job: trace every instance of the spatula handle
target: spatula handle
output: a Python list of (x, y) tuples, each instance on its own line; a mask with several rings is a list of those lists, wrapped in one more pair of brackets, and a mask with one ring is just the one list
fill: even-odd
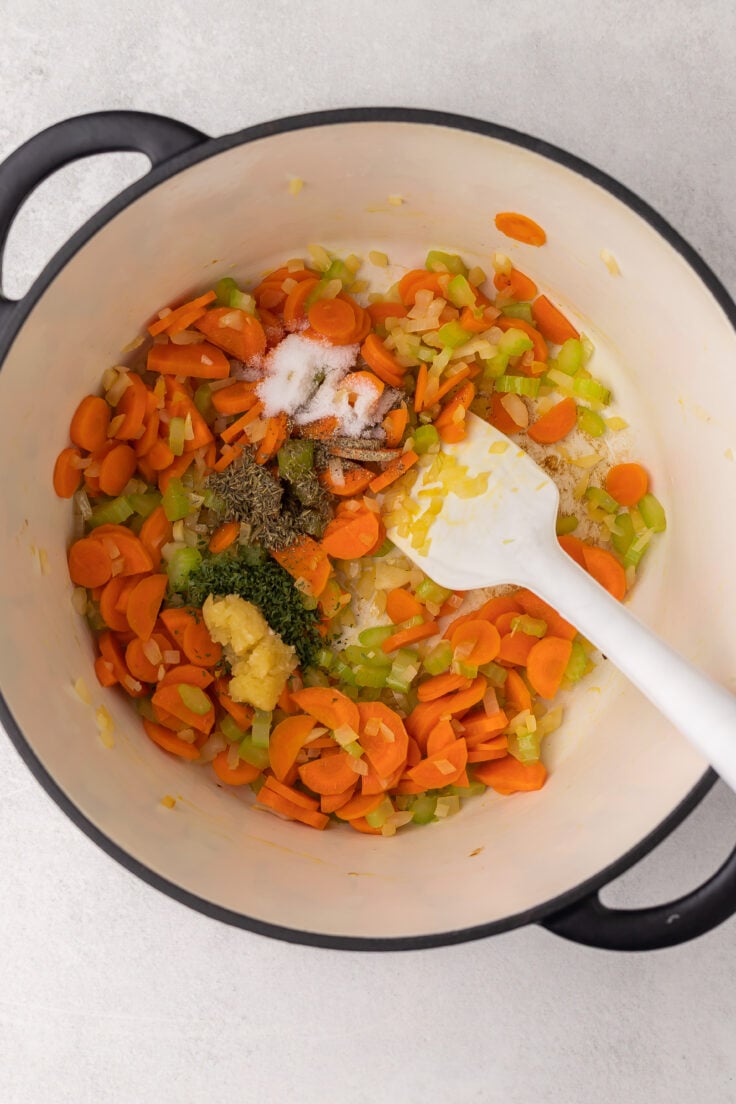
[(531, 576), (525, 584), (552, 605), (606, 656), (710, 762), (726, 782), (736, 791), (736, 697), (687, 661), (641, 622), (560, 549), (541, 550), (527, 566)]

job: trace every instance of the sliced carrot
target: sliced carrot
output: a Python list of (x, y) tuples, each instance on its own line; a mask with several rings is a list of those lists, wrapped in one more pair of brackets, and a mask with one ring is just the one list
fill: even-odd
[(613, 554), (604, 549), (588, 545), (584, 545), (582, 550), (586, 571), (615, 598), (620, 601), (625, 597), (627, 587), (625, 570)]
[[(467, 365), (458, 371), (453, 375), (446, 379), (433, 396), (433, 403), (440, 402), (456, 387), (470, 376), (471, 372), (471, 367)], [(472, 395), (469, 400), (472, 401)]]
[(416, 616), (425, 616), (426, 612), (424, 606), (407, 588), (394, 588), (386, 594), (386, 613), (393, 623), (400, 623)]
[(266, 335), (260, 321), (252, 315), (241, 310), (224, 307), (209, 310), (194, 323), (195, 328), (205, 335), (211, 343), (221, 349), (227, 354), (245, 362), (256, 356), (262, 355), (266, 350)]
[(70, 425), (70, 437), (74, 445), (91, 452), (101, 449), (107, 442), (107, 433), (111, 417), (111, 408), (102, 397), (89, 395), (82, 399), (72, 417)]
[(583, 553), (583, 542), (578, 538), (571, 534), (565, 534), (558, 536), (558, 542), (565, 552), (580, 566), (585, 568), (585, 563)]
[(482, 700), (487, 688), (487, 679), (479, 674), (467, 689), (461, 690), (430, 702), (421, 703), (415, 707), (406, 719), (406, 728), (422, 750), (426, 747), (426, 741), (432, 729), (444, 715), (453, 716), (460, 715)]
[(517, 301), (528, 301), (534, 299), (538, 290), (534, 281), (519, 270), (512, 268), (510, 273), (496, 273), (493, 282), (497, 290), (507, 292)]
[(147, 415), (147, 418), (142, 436), (135, 440), (133, 447), (139, 461), (148, 455), (158, 439), (158, 435), (160, 426), (160, 417), (157, 411), (153, 411)]
[(486, 317), (485, 312), (478, 317), (475, 312), (475, 308), (468, 307), (464, 307), (460, 314), (459, 322), (462, 328), (472, 333), (481, 333), (490, 328), (492, 322)]
[(180, 479), (186, 472), (194, 459), (193, 453), (185, 453), (182, 456), (174, 458), (173, 462), (164, 470), (159, 472), (158, 479), (158, 487), (162, 494), (165, 493), (171, 480), (175, 478)]
[(494, 391), (491, 397), (489, 410), (487, 416), (488, 422), (505, 435), (510, 436), (519, 432), (521, 428), (511, 417), (503, 404), (502, 400), (504, 396), (500, 393)]
[[(423, 760), (407, 772), (412, 780), (427, 789), (437, 789), (453, 783), (454, 777), (464, 770), (467, 762), (468, 750), (464, 739), (458, 737), (454, 742), (443, 747), (439, 751)], [(451, 766), (452, 770), (445, 770), (446, 766)]]
[(424, 269), (409, 270), (401, 279), (398, 284), (398, 291), (403, 303), (407, 307), (413, 306), (415, 301), (417, 292), (421, 290), (431, 290), (434, 295), (441, 295), (443, 290), (440, 273), (430, 272)]
[(365, 795), (385, 794), (394, 789), (400, 780), (404, 771), (405, 763), (402, 763), (392, 774), (385, 776), (378, 773), (372, 765), (368, 764), (368, 771), (361, 776), (361, 792)]
[(147, 719), (143, 719), (144, 730), (151, 740), (164, 750), (179, 757), (189, 760), (199, 759), (200, 755), (198, 748), (180, 738), (166, 728)]
[(295, 788), (291, 785), (285, 783), (269, 774), (265, 778), (264, 784), (266, 788), (286, 799), (303, 808), (314, 811), (318, 810), (320, 802), (316, 799)]
[(361, 354), (363, 358), (376, 375), (383, 381), (394, 387), (401, 387), (405, 370), (399, 363), (394, 356), (385, 346), (378, 335), (371, 333), (366, 338), (361, 347)]
[(456, 424), (439, 426), (439, 432), (440, 438), (444, 444), (453, 444), (464, 440), (467, 433), (467, 427), (464, 419)]
[(325, 726), (332, 730), (345, 726), (350, 728), (357, 733), (360, 725), (360, 717), (358, 706), (345, 695), (333, 688), (309, 687), (291, 693), (291, 697), (298, 707)]
[[(136, 637), (126, 645), (125, 661), (130, 674), (137, 680), (148, 683), (156, 683), (161, 663), (152, 663), (145, 654), (143, 641)], [(163, 652), (167, 646), (166, 638), (154, 633), (150, 639), (156, 643)]]
[(340, 497), (348, 497), (360, 494), (367, 488), (375, 474), (360, 466), (343, 471), (341, 482), (337, 482), (329, 468), (319, 474), (319, 481), (322, 486), (333, 494)]
[(324, 755), (319, 759), (313, 760), (299, 767), (298, 772), (304, 784), (315, 793), (322, 794), (331, 794), (341, 792), (348, 788), (353, 782), (355, 778), (355, 772), (351, 765), (351, 757), (345, 752), (341, 750), (333, 755)]
[(431, 731), (427, 740), (427, 755), (429, 759), (444, 748), (455, 742), (458, 736), (449, 720), (440, 720)]
[(435, 427), (440, 428), (457, 424), (458, 412), (462, 412), (462, 418), (475, 397), (475, 385), (470, 381), (465, 381), (452, 399), (443, 408), (441, 412), (435, 420)]
[(502, 613), (512, 612), (516, 614), (521, 613), (521, 608), (516, 600), (515, 595), (503, 595), (490, 598), (476, 613), (476, 617), (494, 622)]
[(311, 596), (318, 597), (322, 594), (332, 573), (332, 568), (325, 550), (313, 539), (305, 536), (289, 548), (282, 551), (272, 551), (273, 558), (295, 579), (302, 580)]
[(254, 458), (258, 464), (265, 464), (274, 456), (284, 443), (288, 434), (288, 419), (286, 414), (280, 413), (266, 420), (266, 433), (257, 446)]
[(218, 701), (222, 708), (232, 717), (235, 722), (243, 731), (247, 731), (251, 727), (253, 716), (253, 708), (243, 703), (236, 702), (228, 695), (226, 691), (218, 690)]
[(127, 616), (117, 609), (117, 604), (124, 589), (128, 587), (130, 581), (129, 577), (121, 576), (115, 576), (103, 588), (99, 601), (100, 614), (108, 627), (114, 631), (123, 632), (129, 629)]
[(490, 743), (484, 743), (480, 742), (468, 748), (468, 763), (473, 764), (498, 760), (504, 758), (509, 754), (507, 747), (497, 747)]
[(605, 490), (622, 506), (635, 506), (647, 492), (649, 485), (649, 478), (645, 469), (637, 463), (625, 463), (612, 466), (609, 470), (604, 481)]
[(159, 616), (167, 631), (178, 646), (182, 649), (184, 633), (187, 627), (199, 614), (193, 607), (174, 607), (162, 610)]
[(53, 485), (55, 493), (62, 498), (71, 498), (78, 489), (82, 480), (82, 470), (75, 465), (75, 461), (81, 459), (81, 451), (75, 447), (62, 449), (56, 460), (53, 473)]
[(120, 398), (116, 407), (116, 416), (123, 415), (123, 420), (115, 432), (115, 438), (119, 440), (132, 440), (136, 438), (144, 423), (148, 410), (148, 400), (149, 392), (140, 376), (132, 372), (128, 376), (128, 386)]
[(228, 785), (238, 786), (248, 784), (256, 779), (261, 772), (258, 768), (242, 760), (233, 769), (228, 762), (228, 751), (224, 750), (217, 755), (212, 763), (213, 769), (220, 780)]
[(299, 435), (306, 438), (321, 440), (327, 439), (335, 435), (338, 427), (338, 419), (333, 416), (326, 416), (309, 423), (299, 426)]
[(532, 315), (540, 331), (547, 341), (560, 346), (568, 339), (579, 338), (579, 332), (566, 317), (545, 295), (541, 295), (531, 304)]
[(471, 684), (472, 680), (462, 675), (448, 672), (429, 678), (420, 685), (417, 692), (419, 702), (428, 702), (458, 690), (467, 689)]
[[(283, 301), (283, 314), (284, 322), (288, 324), (296, 322), (304, 318), (306, 302), (313, 290), (317, 287), (319, 280), (311, 274), (297, 283), (295, 287), (290, 290)], [(269, 308), (273, 305), (264, 301), (264, 306)]]
[(209, 550), (215, 554), (221, 553), (231, 546), (239, 537), (241, 527), (239, 522), (235, 521), (230, 521), (222, 524), (215, 530), (210, 539), (208, 545)]
[(476, 779), (493, 789), (500, 794), (507, 795), (518, 792), (528, 792), (541, 789), (546, 780), (547, 772), (542, 762), (524, 764), (509, 755), (501, 759), (476, 766), (473, 773)]
[(527, 676), (532, 687), (536, 693), (547, 699), (553, 698), (559, 689), (572, 653), (572, 641), (562, 638), (547, 636), (536, 643), (529, 653), (527, 661)]
[(523, 612), (534, 618), (543, 620), (547, 625), (549, 635), (561, 637), (572, 640), (577, 632), (574, 626), (561, 617), (550, 605), (529, 590), (522, 588), (515, 592), (513, 596)]
[(547, 344), (542, 334), (535, 326), (523, 319), (501, 315), (495, 320), (495, 325), (503, 331), (507, 331), (513, 329), (522, 331), (533, 341), (533, 354), (536, 361), (546, 364), (549, 354)]
[[(320, 811), (326, 814), (336, 812), (347, 804), (351, 800), (355, 793), (355, 785), (340, 793), (332, 795), (321, 795), (320, 800)], [(379, 804), (382, 799), (379, 795), (376, 799)]]
[(121, 444), (110, 450), (100, 463), (99, 482), (100, 489), (106, 494), (115, 497), (120, 495), (136, 470), (137, 460), (135, 452), (129, 445)]
[(380, 777), (387, 778), (405, 765), (408, 749), (408, 734), (399, 714), (380, 701), (359, 703), (358, 708), (360, 716), (360, 743), (370, 764)]
[(167, 441), (159, 437), (148, 451), (146, 457), (147, 462), (153, 470), (157, 472), (166, 470), (174, 461), (175, 457)]
[(577, 405), (572, 397), (566, 397), (552, 407), (529, 427), (528, 436), (537, 443), (550, 444), (560, 441), (565, 437), (575, 428), (577, 417)]
[(401, 648), (436, 635), (440, 632), (438, 624), (433, 620), (420, 625), (416, 625), (393, 634), (384, 641), (381, 646), (383, 651), (388, 654)]
[(408, 312), (406, 307), (402, 303), (390, 302), (378, 302), (368, 305), (367, 310), (374, 325), (383, 325), (388, 318), (401, 318), (406, 316)]
[(518, 673), (514, 670), (509, 670), (504, 687), (506, 699), (507, 712), (509, 707), (514, 708), (519, 712), (531, 709), (532, 702), (530, 693), (524, 681)]
[(504, 666), (524, 666), (527, 662), (530, 651), (536, 643), (538, 638), (520, 631), (513, 633), (508, 633), (500, 637), (500, 646), (497, 656), (497, 662)]
[(211, 399), (212, 405), (217, 412), (223, 415), (230, 415), (239, 414), (246, 411), (256, 403), (257, 397), (256, 391), (257, 383), (252, 381), (238, 381), (229, 386), (213, 392)]
[(159, 686), (152, 698), (152, 703), (185, 724), (199, 732), (209, 733), (214, 725), (215, 717), (214, 707), (202, 715), (193, 712), (185, 706), (179, 692), (179, 684), (168, 684)]
[(224, 442), (229, 443), (233, 442), (245, 429), (260, 417), (263, 411), (263, 405), (259, 400), (252, 405), (250, 409), (234, 422), (221, 432), (220, 436)]
[(333, 344), (350, 344), (355, 331), (356, 319), (355, 314), (350, 303), (343, 298), (317, 300), (308, 310), (308, 319), (311, 327)]
[(118, 680), (109, 661), (108, 661), (101, 655), (95, 659), (94, 664), (95, 673), (99, 683), (106, 688), (117, 684)]
[(381, 835), (381, 829), (372, 827), (364, 817), (358, 817), (352, 819), (348, 822), (351, 828), (365, 834)]
[(111, 631), (107, 631), (100, 634), (97, 639), (97, 644), (101, 656), (108, 664), (118, 682), (125, 684), (128, 674), (123, 651), (120, 644)]
[(149, 334), (153, 337), (165, 332), (176, 333), (181, 332), (179, 325), (183, 319), (188, 319), (193, 312), (196, 318), (197, 310), (203, 312), (208, 304), (216, 299), (215, 291), (210, 291), (185, 303), (156, 320), (147, 327)]
[(222, 646), (213, 640), (204, 621), (193, 619), (184, 630), (181, 643), (182, 649), (192, 664), (207, 668), (216, 666), (222, 658)]
[(366, 509), (353, 512), (350, 516), (336, 518), (326, 526), (321, 543), (323, 551), (333, 557), (347, 560), (356, 559), (366, 555), (374, 548), (379, 534), (379, 515)]
[(164, 545), (172, 540), (173, 530), (172, 524), (167, 517), (162, 506), (158, 506), (143, 522), (139, 535), (141, 543), (151, 560), (154, 569), (158, 569), (162, 560), (161, 550)]
[(167, 375), (175, 375), (200, 379), (226, 379), (230, 371), (230, 365), (223, 351), (207, 342), (194, 345), (162, 344), (154, 344), (148, 352), (147, 363), (147, 370)]
[(293, 766), (297, 756), (315, 726), (315, 719), (311, 715), (297, 714), (280, 721), (274, 728), (269, 739), (269, 756), (271, 767), (277, 779), (283, 781)]
[(390, 462), (382, 472), (371, 481), (370, 488), (376, 494), (384, 490), (408, 471), (419, 459), (418, 455), (414, 450), (409, 450), (396, 459)]
[(460, 653), (463, 662), (476, 666), (480, 666), (494, 660), (499, 653), (501, 644), (501, 639), (496, 627), (484, 619), (474, 619), (466, 622), (453, 631), (449, 639), (456, 657)]
[(78, 586), (84, 586), (89, 588), (104, 585), (111, 578), (112, 570), (111, 558), (100, 541), (87, 537), (76, 541), (71, 547), (68, 554), (68, 564), (71, 581)]
[(544, 245), (546, 241), (546, 234), (543, 228), (528, 216), (514, 212), (498, 212), (495, 217), (495, 225), (498, 230), (505, 235), (526, 244), (538, 247)]
[(336, 811), (338, 818), (347, 821), (360, 817), (364, 817), (371, 812), (376, 809), (383, 799), (383, 793), (374, 794), (365, 794), (361, 793), (351, 797), (345, 803), (338, 807)]
[(212, 675), (201, 667), (191, 664), (181, 664), (168, 669), (158, 683), (159, 687), (184, 684), (198, 687), (204, 690), (211, 686), (214, 680)]
[(128, 601), (127, 612), (127, 620), (132, 631), (144, 641), (151, 637), (168, 584), (168, 577), (164, 574), (154, 574), (141, 579), (132, 590)]
[(258, 793), (257, 802), (290, 819), (296, 820), (316, 829), (321, 830), (325, 828), (329, 822), (329, 817), (321, 812), (309, 809), (293, 801), (289, 800), (273, 790), (268, 785), (264, 785)]
[(469, 749), (477, 743), (483, 742), (487, 743), (494, 739), (502, 742), (499, 746), (507, 747), (507, 737), (502, 734), (508, 723), (508, 717), (504, 710), (488, 715), (483, 711), (467, 714), (462, 718), (463, 731), (462, 735), (466, 739)]
[(393, 448), (401, 445), (408, 422), (408, 411), (404, 403), (401, 406), (389, 412), (383, 420), (382, 426), (386, 434), (386, 438), (385, 443), (387, 448)]
[(501, 637), (505, 636), (513, 631), (513, 622), (519, 616), (518, 612), (514, 613), (509, 611), (501, 614), (494, 619), (494, 624)]

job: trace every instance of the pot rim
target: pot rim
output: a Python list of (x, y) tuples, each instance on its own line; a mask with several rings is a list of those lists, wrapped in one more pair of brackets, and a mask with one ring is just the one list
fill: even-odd
[[(158, 165), (103, 206), (53, 256), (22, 299), (15, 304), (0, 339), (0, 371), (15, 338), (40, 296), (81, 248), (116, 215), (159, 184), (194, 165), (240, 145), (268, 137), (319, 126), (383, 122), (445, 127), (482, 135), (524, 148), (561, 165), (603, 188), (639, 216), (673, 247), (696, 273), (736, 329), (736, 304), (713, 271), (688, 242), (652, 207), (615, 178), (566, 150), (520, 131), (472, 117), (425, 109), (392, 107), (363, 107), (326, 110), (284, 117), (258, 124), (218, 138), (209, 138)], [(564, 893), (507, 918), (452, 931), (413, 936), (373, 937), (329, 935), (265, 922), (208, 901), (182, 888), (135, 859), (85, 816), (37, 758), (0, 691), (0, 720), (20, 756), (48, 795), (86, 835), (116, 861), (155, 889), (211, 918), (262, 935), (293, 943), (338, 950), (395, 951), (424, 949), (467, 942), (550, 919), (553, 914), (592, 895), (643, 858), (685, 818), (712, 787), (718, 776), (710, 767), (672, 811), (641, 841), (604, 869)]]

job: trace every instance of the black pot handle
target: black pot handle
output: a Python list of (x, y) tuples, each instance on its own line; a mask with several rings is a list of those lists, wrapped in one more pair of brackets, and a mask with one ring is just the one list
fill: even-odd
[[(155, 167), (172, 157), (208, 139), (203, 133), (185, 124), (164, 116), (135, 111), (105, 111), (73, 117), (43, 130), (14, 151), (0, 166), (0, 289), (2, 285), (2, 257), (9, 230), (22, 204), (40, 183), (60, 168), (80, 158), (101, 153), (130, 151), (144, 153)], [(4, 297), (0, 290), (0, 325), (6, 321), (16, 306), (15, 302)]]
[(644, 951), (662, 949), (680, 944), (706, 933), (736, 913), (736, 848), (716, 873), (700, 887), (669, 904), (631, 910), (609, 908), (602, 903), (596, 893), (559, 911), (542, 922), (545, 928), (566, 939), (600, 949), (627, 951)]

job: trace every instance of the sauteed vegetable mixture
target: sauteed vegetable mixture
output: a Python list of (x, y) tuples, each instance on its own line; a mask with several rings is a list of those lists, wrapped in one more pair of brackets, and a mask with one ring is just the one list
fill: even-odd
[[(667, 523), (642, 465), (616, 461), (615, 437), (627, 424), (609, 412), (610, 390), (592, 371), (593, 345), (505, 254), (494, 254), (490, 275), (454, 254), (431, 249), (424, 264), (379, 291), (360, 278), (361, 259), (309, 246), (309, 259), (288, 260), (248, 291), (229, 278), (187, 302), (158, 311), (126, 365), (105, 370), (100, 391), (80, 400), (52, 476), (57, 495), (73, 500), (78, 531), (67, 556), (75, 606), (95, 634), (97, 680), (129, 696), (147, 737), (166, 753), (205, 767), (226, 787), (250, 787), (256, 806), (319, 830), (340, 821), (363, 833), (390, 836), (405, 826), (440, 820), (459, 811), (461, 800), (490, 788), (503, 795), (540, 789), (545, 782), (544, 741), (564, 720), (557, 696), (593, 669), (593, 648), (552, 608), (526, 589), (452, 594), (423, 575), (386, 537), (387, 524), (424, 546), (432, 535), (414, 520), (407, 494), (419, 456), (431, 453), (449, 493), (473, 494), (473, 478), (442, 452), (442, 444), (463, 440), (467, 411), (477, 413), (531, 452), (561, 486), (563, 508), (557, 528), (562, 548), (618, 599), (623, 599), (653, 538)], [(496, 216), (499, 232), (542, 247), (545, 231), (523, 215), (508, 212)], [(374, 274), (387, 267), (389, 257), (375, 250), (368, 255)]]

